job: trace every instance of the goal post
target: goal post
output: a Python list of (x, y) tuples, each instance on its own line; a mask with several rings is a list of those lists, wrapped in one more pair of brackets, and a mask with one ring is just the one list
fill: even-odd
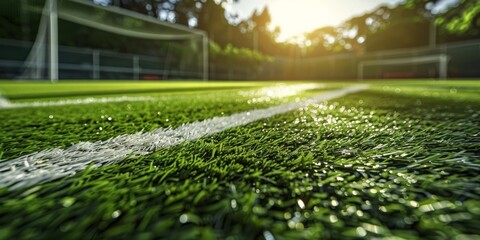
[(58, 67), (58, 23), (57, 4), (57, 0), (48, 0), (49, 16), (49, 21), (50, 43), (50, 72), (49, 76), (52, 83), (58, 82), (58, 76), (59, 72)]
[[(44, 74), (40, 73), (48, 68), (48, 77), (53, 83), (58, 80), (62, 66), (59, 54), (59, 36), (63, 30), (59, 21), (67, 22), (98, 31), (132, 39), (139, 39), (144, 42), (149, 41), (154, 42), (159, 41), (168, 43), (173, 42), (191, 42), (198, 47), (190, 49), (184, 49), (184, 51), (192, 51), (190, 55), (192, 59), (185, 59), (177, 71), (177, 76), (184, 76), (178, 71), (185, 71), (204, 80), (208, 80), (208, 41), (207, 34), (203, 31), (176, 24), (163, 22), (157, 19), (134, 12), (111, 6), (107, 7), (98, 5), (92, 2), (83, 0), (45, 0), (43, 8), (33, 5), (29, 6), (28, 10), (41, 15), (35, 41), (25, 61), (23, 74), (18, 78), (29, 79), (41, 79)], [(92, 54), (94, 60), (91, 64), (93, 71), (92, 78), (99, 77), (98, 71), (102, 71), (102, 66), (94, 65), (99, 63), (98, 51), (93, 50), (96, 54)], [(136, 53), (133, 57), (132, 76), (139, 76), (141, 69), (141, 60)], [(149, 72), (162, 72), (160, 68), (169, 64), (159, 64), (157, 71), (151, 68)], [(187, 64), (193, 60), (202, 62), (196, 64)], [(171, 57), (165, 57), (172, 62)], [(176, 62), (182, 61), (176, 58)], [(185, 53), (183, 56), (188, 57)]]
[(414, 57), (400, 58), (386, 59), (370, 60), (360, 61), (358, 64), (357, 75), (358, 73), (358, 79), (361, 80), (365, 79), (365, 68), (370, 67), (401, 67), (408, 66), (413, 67), (424, 64), (433, 64), (436, 68), (436, 74), (439, 79), (446, 80), (448, 77), (448, 68), (449, 56), (446, 54), (439, 54), (435, 55), (421, 56)]

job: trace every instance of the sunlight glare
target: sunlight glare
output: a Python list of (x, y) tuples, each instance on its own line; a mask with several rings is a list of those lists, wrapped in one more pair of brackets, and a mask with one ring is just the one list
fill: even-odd
[(272, 18), (272, 25), (280, 27), (281, 31), (278, 41), (291, 41), (292, 38), (325, 26), (338, 26), (343, 22), (354, 16), (358, 16), (373, 9), (378, 6), (384, 4), (392, 6), (403, 0), (392, 0), (388, 1), (382, 0), (337, 0), (333, 1), (329, 0), (299, 0), (295, 1), (289, 0), (258, 0), (254, 5), (250, 2), (244, 1), (234, 4), (233, 9), (240, 11), (241, 18), (247, 18), (251, 16), (250, 12), (254, 9), (261, 11), (267, 5)]

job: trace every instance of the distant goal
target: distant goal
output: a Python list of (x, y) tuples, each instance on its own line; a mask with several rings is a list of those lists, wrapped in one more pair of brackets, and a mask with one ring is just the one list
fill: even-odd
[(434, 55), (413, 57), (386, 59), (366, 60), (358, 63), (358, 69), (357, 71), (359, 80), (381, 78), (425, 78), (448, 79), (448, 66), (449, 58), (447, 54), (438, 54)]

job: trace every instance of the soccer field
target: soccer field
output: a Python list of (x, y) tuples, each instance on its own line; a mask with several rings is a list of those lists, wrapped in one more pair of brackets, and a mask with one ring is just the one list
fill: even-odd
[(480, 239), (480, 81), (417, 81), (333, 82), (165, 82), (61, 82), (56, 84), (4, 81), (0, 85), (0, 239), (330, 239)]

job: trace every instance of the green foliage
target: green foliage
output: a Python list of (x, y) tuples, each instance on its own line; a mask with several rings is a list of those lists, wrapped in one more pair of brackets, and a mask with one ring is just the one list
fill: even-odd
[(260, 64), (273, 61), (272, 57), (265, 55), (260, 52), (254, 51), (250, 49), (246, 48), (239, 48), (235, 47), (231, 44), (229, 44), (223, 49), (217, 44), (210, 42), (210, 60), (212, 63), (221, 64), (227, 62), (234, 65), (238, 65), (246, 67), (254, 68), (260, 66)]
[(217, 3), (213, 0), (209, 0), (204, 3), (199, 11), (198, 16), (198, 28), (207, 32), (209, 37), (209, 40), (213, 42), (218, 43), (222, 46), (224, 46), (232, 41), (232, 36), (235, 31), (234, 27), (229, 24), (225, 16), (225, 10), (222, 6), (221, 3)]
[(311, 33), (306, 36), (312, 43), (310, 54), (317, 55), (325, 55), (340, 51), (349, 51), (359, 52), (384, 50), (428, 46), (432, 21), (436, 18), (437, 43), (445, 43), (473, 39), (478, 39), (480, 35), (480, 9), (478, 0), (460, 0), (458, 6), (447, 8), (445, 12), (433, 12), (434, 6), (443, 1), (435, 0), (408, 0), (394, 7), (385, 6), (381, 6), (374, 10), (361, 16), (350, 19), (338, 27), (334, 28), (323, 27)]
[(445, 26), (445, 28), (451, 32), (459, 34), (465, 34), (467, 33), (480, 35), (479, 29), (480, 27), (480, 1), (476, 0), (469, 1), (461, 1), (457, 7), (451, 9), (441, 16), (438, 20), (438, 24)]

